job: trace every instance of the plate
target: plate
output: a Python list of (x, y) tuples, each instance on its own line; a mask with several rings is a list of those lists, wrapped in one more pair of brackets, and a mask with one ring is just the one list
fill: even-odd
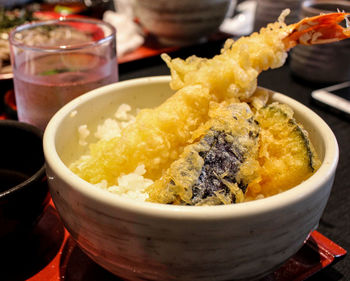
[(8, 72), (6, 73), (0, 73), (0, 80), (8, 80), (13, 78), (13, 74), (12, 72)]

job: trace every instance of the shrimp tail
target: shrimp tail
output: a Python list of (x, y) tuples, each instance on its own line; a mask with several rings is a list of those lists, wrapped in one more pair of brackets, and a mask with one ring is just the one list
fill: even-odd
[[(297, 23), (289, 25), (290, 33), (282, 40), (285, 45), (287, 51), (288, 50), (299, 44), (306, 45), (324, 44), (339, 41), (350, 37), (350, 22), (348, 17), (350, 17), (350, 13), (339, 12), (335, 13), (325, 14), (313, 17), (308, 17), (303, 19)], [(346, 27), (341, 26), (340, 23), (345, 20)]]

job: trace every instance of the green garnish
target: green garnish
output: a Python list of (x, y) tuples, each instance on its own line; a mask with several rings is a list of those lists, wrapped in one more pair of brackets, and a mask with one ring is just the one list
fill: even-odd
[(60, 73), (70, 72), (74, 70), (67, 68), (62, 68), (60, 69), (53, 69), (44, 71), (39, 74), (44, 76), (47, 75), (61, 74)]

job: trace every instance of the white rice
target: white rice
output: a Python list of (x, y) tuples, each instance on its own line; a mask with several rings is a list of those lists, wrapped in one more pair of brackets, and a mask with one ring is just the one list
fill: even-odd
[[(131, 173), (119, 176), (116, 181), (117, 185), (108, 186), (106, 179), (94, 185), (100, 188), (108, 191), (119, 196), (137, 200), (144, 201), (149, 197), (145, 190), (149, 186), (153, 183), (153, 181), (143, 176), (146, 172), (145, 166), (141, 162), (135, 171)], [(95, 133), (94, 131), (94, 136), (100, 140), (109, 140), (120, 135), (122, 129), (135, 121), (135, 116), (130, 113), (132, 109), (130, 105), (126, 104), (121, 104), (114, 115), (114, 118), (108, 118), (104, 120), (102, 124), (98, 125)], [(79, 142), (80, 145), (85, 146), (89, 143), (85, 139), (90, 135), (90, 131), (85, 123), (84, 125), (78, 126)], [(91, 155), (83, 155), (82, 158), (87, 158)]]
[(86, 125), (82, 125), (78, 127), (79, 139), (79, 144), (83, 146), (86, 146), (88, 144), (86, 140), (86, 138), (90, 135), (90, 131), (87, 129), (87, 125), (85, 124)]
[(148, 198), (148, 194), (145, 191), (146, 188), (153, 183), (153, 181), (144, 177), (143, 176), (146, 171), (143, 165), (139, 165), (133, 173), (122, 175), (117, 179), (118, 185), (108, 186), (107, 181), (103, 180), (100, 183), (96, 184), (97, 187), (108, 190), (110, 192), (118, 195), (122, 197), (144, 201)]

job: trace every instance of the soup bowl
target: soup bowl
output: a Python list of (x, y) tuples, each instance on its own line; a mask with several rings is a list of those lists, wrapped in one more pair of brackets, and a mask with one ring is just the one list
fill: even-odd
[(232, 0), (184, 0), (180, 1), (174, 0), (160, 0), (156, 1), (150, 0), (135, 0), (133, 5), (136, 16), (143, 27), (148, 32), (154, 35), (162, 45), (174, 45), (176, 46), (189, 45), (207, 40), (209, 36), (218, 31), (221, 24), (234, 8), (236, 1)]
[[(260, 278), (278, 267), (299, 250), (312, 231), (317, 228), (331, 190), (338, 160), (338, 146), (334, 134), (322, 119), (304, 105), (280, 93), (270, 92), (270, 101), (277, 101), (290, 105), (294, 110), (296, 119), (303, 124), (308, 132), (322, 163), (318, 171), (302, 183), (285, 192), (259, 200), (236, 204), (215, 206), (179, 206), (137, 201), (132, 199), (121, 197), (99, 188), (85, 181), (72, 172), (68, 167), (70, 163), (86, 152), (86, 146), (79, 145), (79, 135), (76, 128), (87, 123), (92, 132), (103, 119), (112, 116), (118, 106), (124, 102), (135, 108), (155, 107), (174, 93), (169, 87), (170, 77), (165, 76), (141, 78), (117, 83), (97, 89), (77, 98), (59, 110), (49, 123), (44, 134), (44, 150), (46, 161), (49, 186), (52, 198), (65, 226), (81, 248), (91, 259), (117, 276), (130, 280), (252, 280)], [(89, 141), (94, 141), (91, 133)]]
[(42, 216), (50, 201), (50, 196), (47, 183), (45, 171), (45, 162), (42, 143), (42, 131), (32, 125), (12, 120), (0, 120), (0, 153), (1, 157), (0, 166), (0, 237), (1, 241), (0, 246), (0, 257), (4, 255), (3, 249), (12, 247), (25, 239), (31, 232)]

